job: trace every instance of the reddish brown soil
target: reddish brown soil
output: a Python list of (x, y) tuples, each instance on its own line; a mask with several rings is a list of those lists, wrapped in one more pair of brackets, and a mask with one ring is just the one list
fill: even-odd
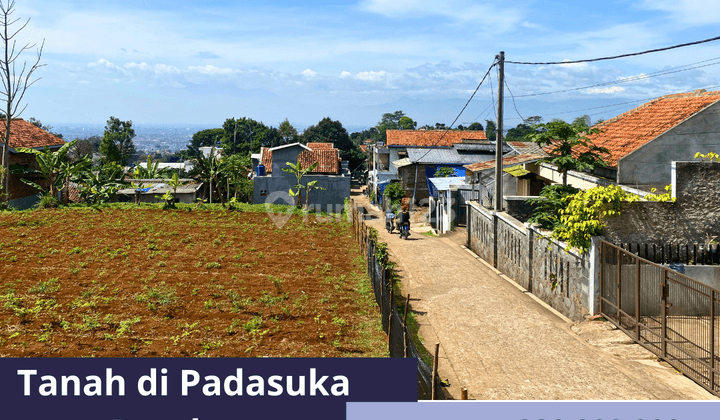
[(367, 288), (367, 279), (349, 226), (344, 222), (318, 223), (314, 216), (293, 218), (280, 229), (263, 213), (196, 210), (167, 211), (137, 208), (133, 209), (69, 209), (0, 214), (0, 357), (189, 357), (194, 356), (227, 357), (289, 356), (298, 357), (382, 356), (383, 347), (376, 309), (368, 291), (361, 295), (359, 288)]

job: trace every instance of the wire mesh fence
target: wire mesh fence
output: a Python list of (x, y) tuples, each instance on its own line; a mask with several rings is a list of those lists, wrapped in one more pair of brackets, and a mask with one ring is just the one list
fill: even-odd
[(640, 344), (669, 363), (679, 371), (716, 395), (720, 395), (720, 319), (720, 291), (692, 279), (682, 274), (653, 263), (608, 242), (601, 241), (601, 289), (600, 310), (603, 315)]
[(408, 328), (407, 317), (408, 304), (404, 305), (403, 315), (399, 310), (396, 302), (394, 281), (395, 273), (382, 250), (384, 244), (379, 245), (376, 233), (364, 222), (365, 216), (363, 209), (357, 207), (353, 204), (351, 208), (351, 214), (355, 236), (361, 248), (361, 252), (367, 263), (367, 272), (370, 279), (376, 302), (381, 310), (382, 328), (388, 334), (389, 357), (409, 357), (418, 359), (418, 399), (431, 399), (433, 395), (433, 385), (435, 389), (435, 399), (442, 399), (444, 395), (439, 378), (433, 379), (433, 370), (431, 364), (427, 360), (429, 353), (418, 348), (415, 343), (421, 343), (420, 339)]

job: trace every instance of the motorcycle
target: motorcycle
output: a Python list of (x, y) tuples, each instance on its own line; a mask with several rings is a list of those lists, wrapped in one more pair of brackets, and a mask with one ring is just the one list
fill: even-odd
[(399, 234), (401, 238), (407, 240), (410, 235), (409, 226), (408, 224), (403, 224), (398, 227), (399, 231)]
[(395, 227), (394, 224), (394, 219), (392, 218), (386, 218), (386, 228), (388, 231), (388, 233), (392, 233)]

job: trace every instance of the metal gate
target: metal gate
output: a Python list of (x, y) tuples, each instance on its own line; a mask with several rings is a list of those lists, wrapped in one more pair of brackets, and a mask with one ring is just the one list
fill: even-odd
[(635, 254), (601, 240), (600, 251), (600, 313), (640, 344), (669, 363), (678, 370), (714, 394), (720, 396), (720, 330), (718, 317), (720, 313), (720, 291), (698, 282), (682, 274), (639, 257)]

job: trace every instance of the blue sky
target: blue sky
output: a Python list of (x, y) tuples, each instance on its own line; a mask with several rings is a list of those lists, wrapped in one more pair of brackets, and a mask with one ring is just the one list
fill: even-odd
[[(145, 0), (71, 1), (17, 0), (16, 16), (31, 19), (20, 40), (45, 44), (38, 82), (27, 91), (24, 118), (33, 116), (48, 124), (104, 123), (110, 115), (137, 123), (220, 124), (228, 117), (248, 117), (276, 126), (286, 118), (301, 128), (328, 116), (351, 128), (375, 125), (383, 113), (401, 110), (421, 124), (452, 123), (501, 49), (511, 61), (563, 61), (622, 54), (720, 36), (720, 2), (695, 0), (567, 1), (363, 0), (334, 2)], [(515, 106), (506, 91), (506, 126), (515, 126), (523, 116), (570, 119), (586, 113), (594, 119), (612, 117), (656, 96), (709, 87), (720, 91), (720, 42), (716, 42), (633, 58), (593, 63), (552, 66), (506, 66), (508, 88), (516, 97)], [(494, 118), (490, 84), (484, 84), (457, 123), (465, 124)], [(621, 80), (679, 67), (675, 73), (628, 82)], [(599, 84), (603, 86), (541, 96), (523, 96)], [(492, 70), (492, 87), (497, 90), (496, 72)], [(27, 51), (22, 57), (29, 61), (34, 57)]]

